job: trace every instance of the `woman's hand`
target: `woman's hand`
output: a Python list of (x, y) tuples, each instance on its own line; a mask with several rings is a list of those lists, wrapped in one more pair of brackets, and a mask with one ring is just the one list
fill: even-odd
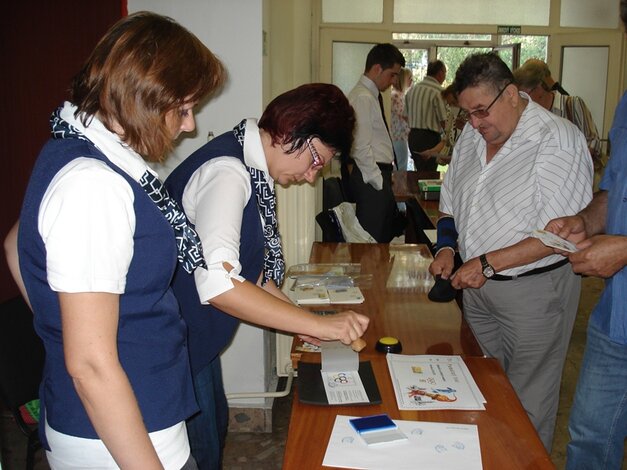
[(346, 311), (337, 314), (320, 316), (320, 332), (318, 336), (319, 340), (339, 340), (345, 344), (350, 344), (362, 336), (368, 327), (369, 319), (367, 316), (351, 311)]

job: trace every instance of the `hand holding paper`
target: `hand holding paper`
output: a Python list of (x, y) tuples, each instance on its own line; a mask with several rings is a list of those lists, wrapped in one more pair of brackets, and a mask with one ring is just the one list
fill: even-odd
[(577, 252), (578, 250), (575, 244), (552, 233), (545, 230), (534, 230), (530, 235), (535, 238), (539, 239), (544, 245), (566, 252), (573, 253)]

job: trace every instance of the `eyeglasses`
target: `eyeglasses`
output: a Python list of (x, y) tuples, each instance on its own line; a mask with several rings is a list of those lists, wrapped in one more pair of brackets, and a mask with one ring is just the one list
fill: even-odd
[(508, 82), (499, 92), (494, 99), (486, 108), (477, 110), (467, 113), (468, 118), (473, 118), (482, 119), (488, 117), (490, 113), (489, 112), (490, 109), (496, 102), (506, 89), (512, 82)]
[(314, 137), (312, 136), (305, 140), (310, 151), (312, 156), (312, 160), (311, 169), (313, 170), (317, 170), (321, 168), (325, 165), (325, 161), (320, 156), (313, 144), (312, 141)]

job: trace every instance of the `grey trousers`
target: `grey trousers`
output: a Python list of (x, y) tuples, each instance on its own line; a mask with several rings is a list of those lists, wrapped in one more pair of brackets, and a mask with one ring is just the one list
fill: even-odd
[(463, 295), (464, 315), (480, 345), (485, 355), (499, 360), (548, 452), (551, 448), (559, 399), (559, 393), (562, 371), (578, 307), (581, 281), (572, 271), (570, 263), (552, 271), (508, 281), (488, 280), (481, 289), (465, 289)]

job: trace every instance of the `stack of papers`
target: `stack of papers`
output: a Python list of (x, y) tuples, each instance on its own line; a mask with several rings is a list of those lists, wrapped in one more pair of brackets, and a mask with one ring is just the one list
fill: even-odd
[(420, 355), (401, 355), (388, 353), (386, 357), (390, 374), (393, 384), (399, 410), (427, 410), (448, 409), (471, 410), (484, 410), (486, 401), (464, 362), (460, 356)]
[(346, 287), (334, 289), (323, 286), (296, 286), (288, 292), (291, 300), (299, 305), (339, 304), (359, 304), (364, 302), (364, 297), (359, 287)]
[(439, 470), (481, 470), (482, 465), (478, 430), (476, 425), (394, 420), (400, 430), (408, 438), (405, 440), (376, 445), (367, 445), (349, 423), (350, 416), (337, 415), (323, 461), (323, 466), (359, 469), (391, 469), (400, 470), (404, 469)]

